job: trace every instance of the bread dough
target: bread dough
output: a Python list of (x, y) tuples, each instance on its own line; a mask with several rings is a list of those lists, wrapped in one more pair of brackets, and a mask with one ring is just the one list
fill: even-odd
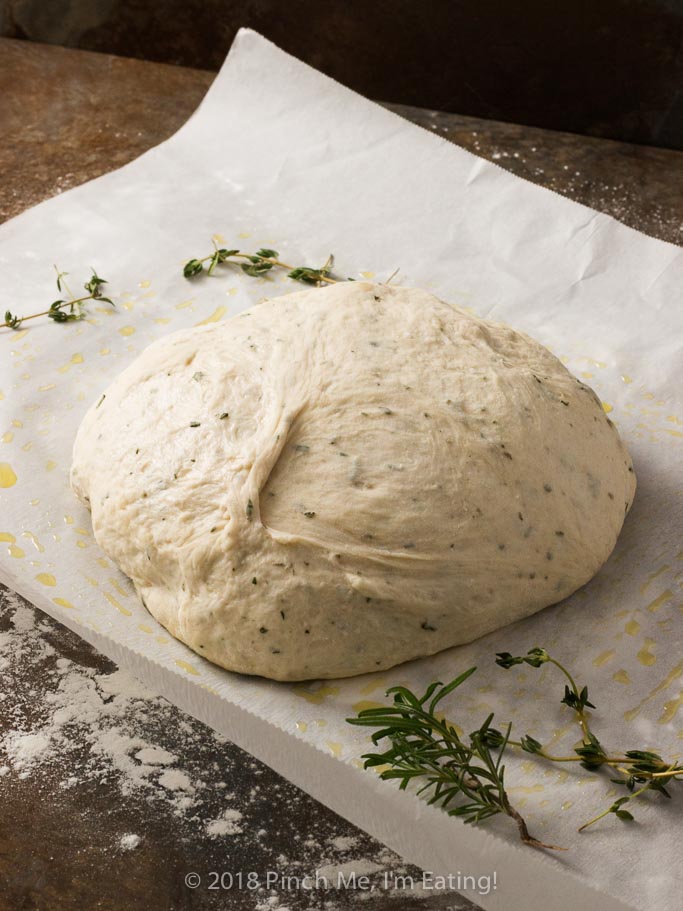
[(91, 506), (95, 540), (133, 582), (147, 609), (175, 636), (204, 657), (231, 670), (283, 680), (349, 676), (384, 668), (472, 640), (564, 598), (593, 577), (612, 550), (636, 489), (631, 459), (596, 395), (536, 341), (505, 326), (484, 321), (416, 289), (352, 282), (277, 297), (222, 323), (179, 331), (154, 343), (116, 379), (85, 416), (75, 442), (71, 484), (79, 497)]

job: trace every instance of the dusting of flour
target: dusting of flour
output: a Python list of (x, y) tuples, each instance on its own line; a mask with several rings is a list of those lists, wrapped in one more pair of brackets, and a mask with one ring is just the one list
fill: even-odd
[[(182, 817), (201, 810), (201, 792), (205, 786), (201, 769), (183, 768), (176, 754), (151, 737), (168, 738), (164, 723), (165, 718), (171, 731), (178, 725), (169, 718), (174, 710), (168, 703), (119, 668), (106, 673), (57, 655), (46, 634), (52, 630), (39, 613), (11, 593), (3, 594), (7, 628), (0, 632), (0, 704), (3, 710), (0, 731), (0, 778), (13, 773), (22, 780), (41, 775), (48, 767), (61, 778), (59, 786), (64, 789), (115, 775), (122, 796), (137, 794), (169, 804), (176, 816)], [(31, 690), (23, 690), (15, 682), (29, 663), (40, 676), (40, 698)], [(133, 836), (124, 836), (120, 848), (131, 850)], [(220, 834), (232, 834), (226, 816)], [(209, 733), (208, 738), (214, 748), (220, 736)], [(227, 805), (233, 796), (224, 790), (223, 798)]]
[[(93, 786), (112, 783), (124, 802), (142, 814), (126, 823), (140, 828), (119, 830), (109, 849), (133, 862), (155, 848), (150, 820), (171, 818), (181, 844), (196, 844), (202, 863), (214, 855), (217, 870), (235, 852), (239, 869), (274, 869), (287, 878), (318, 874), (333, 883), (354, 873), (371, 879), (372, 890), (335, 890), (312, 893), (287, 886), (261, 887), (251, 897), (253, 911), (308, 911), (312, 894), (326, 911), (343, 911), (384, 898), (397, 908), (402, 901), (435, 897), (416, 886), (407, 891), (396, 886), (394, 877), (419, 871), (405, 865), (393, 852), (338, 819), (212, 731), (189, 718), (126, 673), (100, 657), (25, 602), (0, 586), (0, 802), (14, 785), (25, 782), (33, 792), (45, 791), (51, 801), (59, 800), (59, 793), (82, 788), (97, 827), (102, 805), (92, 798)], [(477, 906), (456, 892), (441, 896), (453, 911), (477, 911)]]

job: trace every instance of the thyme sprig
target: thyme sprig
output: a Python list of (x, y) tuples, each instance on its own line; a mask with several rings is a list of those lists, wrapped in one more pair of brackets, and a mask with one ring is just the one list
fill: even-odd
[(453, 723), (446, 720), (436, 709), (442, 699), (462, 685), (477, 669), (472, 667), (446, 685), (439, 682), (432, 683), (421, 698), (400, 685), (386, 691), (394, 697), (391, 705), (361, 710), (357, 717), (345, 719), (351, 724), (377, 728), (372, 737), (373, 745), (388, 739), (389, 745), (384, 752), (364, 753), (365, 768), (376, 767), (382, 780), (398, 779), (402, 790), (412, 781), (425, 781), (416, 793), (429, 795), (429, 803), (440, 805), (449, 815), (461, 817), (467, 823), (476, 824), (498, 814), (508, 815), (516, 824), (522, 841), (532, 847), (558, 849), (553, 845), (546, 845), (529, 834), (525, 821), (511, 803), (505, 788), (503, 759), (506, 751), (515, 748), (554, 763), (576, 762), (593, 773), (608, 768), (620, 778), (609, 778), (612, 783), (625, 787), (628, 792), (578, 828), (579, 833), (611, 814), (625, 822), (635, 818), (624, 806), (651, 790), (670, 799), (667, 785), (683, 781), (683, 765), (665, 760), (659, 753), (642, 749), (630, 749), (614, 755), (608, 753), (592, 729), (591, 709), (595, 710), (586, 685), (579, 687), (570, 671), (543, 648), (533, 648), (525, 656), (514, 656), (507, 652), (497, 653), (496, 664), (507, 669), (522, 663), (537, 669), (548, 663), (556, 667), (567, 681), (561, 703), (571, 709), (581, 732), (581, 739), (570, 756), (557, 756), (548, 752), (540, 741), (525, 733), (518, 741), (511, 737), (512, 725), (508, 724), (502, 733), (492, 726), (493, 714), (489, 714), (480, 727), (467, 737), (461, 736)]
[(635, 817), (623, 806), (649, 791), (659, 793), (668, 798), (672, 797), (665, 786), (683, 780), (683, 765), (668, 762), (659, 754), (650, 750), (636, 749), (626, 750), (615, 756), (609, 755), (591, 728), (588, 710), (596, 707), (589, 701), (587, 685), (580, 689), (567, 669), (542, 648), (533, 648), (524, 656), (512, 656), (509, 652), (497, 653), (496, 664), (507, 669), (523, 663), (537, 669), (547, 663), (555, 665), (569, 681), (561, 703), (572, 709), (581, 730), (582, 738), (580, 745), (573, 748), (575, 755), (558, 757), (547, 753), (540, 742), (526, 734), (520, 741), (510, 741), (510, 746), (518, 746), (523, 750), (553, 762), (579, 762), (586, 769), (596, 772), (604, 767), (615, 770), (622, 777), (610, 778), (611, 782), (627, 789), (629, 794), (618, 798), (608, 808), (579, 827), (579, 833), (612, 813), (622, 821), (631, 822)]
[(525, 821), (511, 803), (504, 784), (505, 768), (502, 761), (508, 742), (511, 724), (504, 734), (491, 727), (493, 714), (489, 715), (480, 727), (466, 738), (462, 737), (451, 723), (436, 714), (437, 705), (473, 674), (477, 668), (472, 667), (444, 686), (441, 682), (432, 683), (420, 699), (406, 687), (396, 686), (386, 691), (394, 696), (393, 705), (362, 710), (357, 717), (346, 719), (351, 724), (380, 728), (372, 736), (373, 745), (386, 738), (390, 744), (384, 752), (364, 754), (365, 768), (389, 766), (380, 770), (380, 777), (385, 780), (398, 779), (403, 791), (412, 780), (426, 779), (417, 794), (430, 793), (428, 803), (440, 805), (450, 815), (462, 818), (465, 823), (475, 824), (498, 814), (507, 815), (516, 823), (522, 842), (533, 847), (560, 850), (557, 846), (544, 844), (530, 834)]
[(108, 282), (98, 275), (95, 269), (91, 267), (92, 277), (84, 284), (84, 288), (89, 294), (78, 297), (70, 290), (65, 278), (68, 273), (61, 271), (54, 265), (57, 275), (56, 282), (58, 291), (67, 296), (54, 301), (48, 309), (26, 316), (19, 316), (13, 313), (9, 309), (5, 311), (4, 322), (0, 324), (0, 328), (8, 328), (17, 331), (23, 323), (29, 320), (44, 316), (56, 322), (61, 323), (82, 320), (85, 316), (87, 311), (85, 306), (87, 302), (96, 300), (114, 305), (113, 301), (102, 294), (102, 286)]
[(318, 285), (325, 283), (335, 283), (339, 280), (330, 275), (335, 259), (331, 253), (326, 262), (319, 268), (304, 266), (292, 266), (280, 260), (278, 251), (268, 248), (261, 248), (254, 253), (248, 253), (235, 249), (219, 248), (214, 240), (214, 251), (203, 258), (194, 258), (187, 261), (183, 268), (184, 278), (193, 278), (202, 274), (212, 275), (219, 265), (230, 263), (238, 264), (247, 275), (258, 278), (276, 267), (288, 270), (288, 277), (305, 284)]

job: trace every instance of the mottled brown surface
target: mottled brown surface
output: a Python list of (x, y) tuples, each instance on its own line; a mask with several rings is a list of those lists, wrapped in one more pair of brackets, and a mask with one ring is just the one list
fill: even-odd
[[(182, 909), (255, 908), (260, 897), (243, 893), (219, 894), (185, 889), (183, 877), (187, 871), (217, 868), (268, 869), (286, 854), (288, 869), (312, 869), (329, 858), (305, 843), (310, 834), (320, 844), (342, 834), (358, 837), (356, 857), (374, 858), (382, 847), (231, 745), (218, 743), (211, 732), (162, 701), (150, 698), (145, 710), (159, 742), (179, 756), (186, 766), (216, 769), (216, 778), (229, 777), (231, 789), (244, 794), (259, 784), (265, 797), (254, 803), (248, 830), (226, 843), (207, 838), (202, 817), (180, 823), (162, 804), (122, 797), (114, 776), (65, 790), (59, 786), (67, 774), (79, 775), (79, 767), (49, 769), (36, 787), (36, 777), (22, 780), (13, 772), (0, 778), (0, 911), (60, 911), (101, 908), (110, 911), (178, 911)], [(208, 73), (5, 40), (0, 41), (0, 211), (3, 220), (51, 195), (121, 165), (173, 133), (196, 106), (213, 77)], [(676, 242), (683, 236), (682, 154), (413, 109), (395, 108), (402, 114), (525, 177), (599, 208), (648, 233)], [(1, 685), (10, 698), (1, 703), (0, 732), (9, 724), (13, 705), (20, 716), (34, 710), (19, 703), (22, 695), (35, 688), (32, 704), (39, 712), (51, 668), (28, 657), (14, 679)], [(106, 674), (113, 665), (58, 624), (37, 612), (56, 655)], [(335, 896), (338, 908), (361, 907), (377, 911), (468, 907), (454, 895), (421, 899), (381, 894), (357, 906), (354, 894)], [(295, 893), (282, 899), (293, 910), (325, 906), (323, 899)], [(115, 846), (124, 832), (138, 832), (144, 840), (137, 850), (122, 856)], [(221, 792), (210, 785), (204, 797), (206, 813), (220, 811)], [(9, 602), (0, 594), (0, 631), (9, 625)], [(260, 826), (267, 829), (267, 838), (254, 837)]]
[[(112, 722), (112, 729), (144, 737), (144, 741), (173, 754), (176, 766), (205, 784), (193, 809), (178, 815), (162, 787), (140, 789), (129, 795), (121, 793), (122, 774), (103, 757), (93, 756), (85, 735), (72, 732), (75, 749), (35, 768), (25, 779), (20, 768), (3, 769), (7, 758), (0, 746), (0, 911), (220, 911), (266, 911), (269, 897), (274, 901), (273, 911), (306, 911), (310, 908), (351, 911), (476, 911), (478, 907), (454, 892), (422, 898), (384, 887), (394, 873), (421, 876), (417, 868), (404, 866), (398, 857), (236, 747), (162, 699), (151, 694), (136, 701), (129, 719)], [(28, 637), (12, 631), (14, 610), (27, 605), (0, 588), (0, 634), (13, 636), (10, 645), (22, 649), (21, 659), (8, 668), (0, 662), (0, 744), (8, 731), (41, 732), (48, 704), (64, 674), (58, 663), (69, 659), (71, 676), (86, 670), (107, 679), (116, 666), (68, 630), (33, 607), (38, 627)], [(280, 877), (314, 876), (316, 868), (355, 860), (376, 865), (376, 890), (369, 904), (356, 889), (310, 892), (290, 887), (287, 879), (273, 889), (210, 889), (210, 872), (257, 873), (261, 883), (270, 870)], [(210, 837), (206, 826), (227, 808), (239, 808), (243, 815), (239, 833)], [(142, 839), (135, 850), (122, 850), (120, 837), (131, 832)], [(190, 872), (200, 875), (202, 884), (190, 890), (184, 882)], [(41, 642), (54, 650), (46, 654), (34, 645)], [(340, 836), (354, 842), (352, 849), (337, 841)]]
[(547, 0), (429, 0), (428, 4), (407, 0), (350, 0), (322, 3), (316, 0), (163, 0), (141, 4), (140, 0), (0, 0), (0, 34), (139, 58), (208, 69), (219, 68), (239, 26), (254, 28), (283, 48), (367, 96), (394, 102), (580, 133), (683, 149), (683, 97), (679, 91), (683, 77), (683, 5), (677, 0), (574, 0), (570, 3), (554, 3)]
[[(0, 190), (0, 220), (4, 220), (50, 196), (125, 164), (153, 145), (169, 137), (191, 115), (215, 76), (211, 73), (0, 38), (0, 173), (7, 175)], [(646, 233), (676, 243), (683, 242), (683, 153), (498, 122), (387, 104), (393, 110), (525, 178), (605, 212)]]

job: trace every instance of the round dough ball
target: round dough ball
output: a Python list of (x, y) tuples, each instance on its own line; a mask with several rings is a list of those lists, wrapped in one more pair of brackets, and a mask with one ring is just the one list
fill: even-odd
[(373, 671), (469, 641), (567, 597), (595, 574), (612, 550), (634, 494), (635, 480), (629, 455), (596, 396), (539, 343), (507, 327), (481, 320), (418, 289), (350, 282), (278, 297), (222, 323), (180, 331), (155, 342), (115, 380), (84, 418), (75, 443), (72, 476), (74, 491), (90, 506), (96, 542), (132, 580), (145, 606), (171, 633), (202, 656), (231, 670), (283, 680), (349, 676)]

